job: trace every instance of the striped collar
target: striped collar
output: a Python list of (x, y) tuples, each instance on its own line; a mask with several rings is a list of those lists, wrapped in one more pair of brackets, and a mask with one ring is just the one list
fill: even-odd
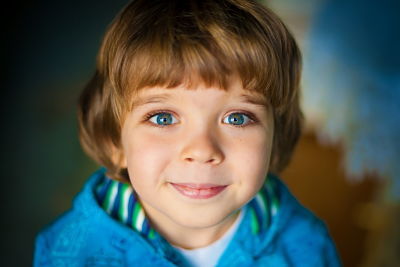
[[(155, 230), (151, 226), (135, 193), (129, 184), (116, 181), (104, 176), (100, 183), (96, 186), (95, 193), (97, 201), (106, 212), (112, 217), (122, 223), (132, 228), (151, 240), (155, 237)], [(254, 198), (250, 201), (248, 205), (251, 216), (251, 223), (252, 233), (256, 234), (267, 229), (270, 225), (274, 216), (278, 213), (279, 205), (276, 177), (269, 173), (266, 181), (263, 186)]]

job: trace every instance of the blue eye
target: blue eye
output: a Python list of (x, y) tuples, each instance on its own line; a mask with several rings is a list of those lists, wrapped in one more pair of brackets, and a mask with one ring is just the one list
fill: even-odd
[[(171, 113), (167, 112), (157, 112), (159, 113), (148, 114), (146, 120), (147, 120), (154, 124), (158, 126), (168, 126), (178, 122), (178, 120)], [(237, 112), (236, 113), (232, 113), (225, 117), (223, 121), (225, 123), (240, 127), (243, 127), (250, 123), (255, 121), (254, 120), (252, 116), (251, 118), (251, 115), (246, 115), (245, 113)]]
[(248, 124), (251, 119), (246, 115), (242, 113), (233, 113), (231, 114), (225, 118), (223, 122), (226, 123), (238, 126), (242, 126)]
[(164, 126), (170, 125), (177, 122), (177, 121), (173, 116), (171, 113), (162, 112), (151, 116), (149, 120), (150, 121), (155, 124), (159, 125)]

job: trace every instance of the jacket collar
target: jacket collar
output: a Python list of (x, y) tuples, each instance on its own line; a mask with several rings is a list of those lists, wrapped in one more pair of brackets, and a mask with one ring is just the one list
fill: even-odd
[[(113, 218), (137, 231), (143, 236), (151, 240), (155, 238), (156, 234), (155, 230), (151, 227), (150, 223), (138, 198), (131, 186), (129, 184), (110, 179), (103, 173), (100, 183), (96, 186), (95, 193), (96, 198), (100, 206)], [(277, 190), (277, 185), (276, 178), (271, 174), (268, 175), (263, 186), (257, 194), (249, 203), (249, 211), (251, 219), (251, 232), (255, 235), (266, 231), (269, 227), (274, 217), (277, 213), (279, 208), (279, 200)]]

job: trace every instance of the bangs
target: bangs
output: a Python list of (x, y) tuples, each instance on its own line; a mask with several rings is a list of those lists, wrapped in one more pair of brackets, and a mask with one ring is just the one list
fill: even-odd
[[(294, 58), (291, 54), (296, 53), (296, 46), (282, 44), (282, 40), (291, 43), (284, 27), (278, 19), (271, 19), (271, 14), (267, 14), (271, 21), (264, 21), (255, 17), (235, 6), (222, 6), (216, 1), (206, 4), (209, 6), (201, 6), (203, 2), (183, 1), (178, 5), (156, 4), (152, 1), (133, 1), (132, 5), (142, 5), (131, 10), (151, 9), (152, 15), (145, 18), (129, 13), (122, 13), (113, 25), (105, 39), (102, 55), (99, 66), (104, 66), (105, 77), (109, 77), (109, 82), (123, 102), (141, 89), (152, 87), (172, 88), (182, 85), (189, 89), (201, 84), (209, 87), (213, 86), (224, 90), (228, 90), (232, 75), (240, 78), (244, 89), (258, 92), (264, 95), (276, 110), (290, 100), (289, 89), (283, 81), (288, 80), (283, 77), (292, 71), (281, 69), (290, 66), (284, 62), (287, 58)], [(284, 52), (282, 47), (290, 48)], [(144, 6), (151, 2), (151, 6)], [(275, 31), (279, 28), (283, 31)], [(226, 12), (227, 7), (230, 11)]]

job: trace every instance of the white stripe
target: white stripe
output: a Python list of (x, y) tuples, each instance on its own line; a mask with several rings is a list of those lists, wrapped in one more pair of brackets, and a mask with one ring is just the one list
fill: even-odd
[(263, 219), (263, 221), (266, 216), (266, 207), (261, 195), (261, 193), (259, 193), (256, 195), (256, 199), (258, 204), (261, 208), (261, 210), (263, 214), (262, 219)]
[(273, 200), (276, 198), (274, 194), (273, 186), (270, 181), (267, 181), (267, 191), (271, 201), (270, 205), (271, 211), (271, 216), (273, 216), (277, 213), (278, 209), (276, 205), (275, 205)]
[(137, 219), (135, 223), (136, 230), (137, 229), (140, 233), (142, 230), (143, 223), (145, 219), (145, 218), (144, 214), (143, 209), (140, 209), (139, 213), (138, 214)]
[(122, 197), (122, 201), (123, 209), (122, 219), (124, 223), (127, 223), (128, 217), (128, 208), (129, 198), (132, 193), (132, 189), (129, 185), (129, 187), (127, 187)]
[(277, 206), (273, 203), (272, 202), (271, 208), (271, 212), (272, 216), (277, 215), (275, 214), (279, 211), (278, 210)]
[(109, 205), (107, 208), (107, 212), (110, 214), (111, 214), (112, 208), (115, 202), (116, 196), (118, 192), (118, 183), (113, 181), (112, 185), (111, 186), (110, 200)]

